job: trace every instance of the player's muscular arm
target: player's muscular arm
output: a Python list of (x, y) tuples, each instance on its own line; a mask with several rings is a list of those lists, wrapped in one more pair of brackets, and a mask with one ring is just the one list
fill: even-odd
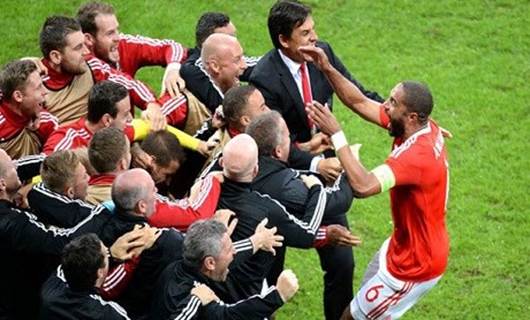
[(325, 53), (321, 48), (309, 46), (299, 48), (307, 60), (312, 62), (325, 74), (334, 90), (337, 95), (344, 104), (359, 115), (366, 120), (378, 125), (380, 124), (379, 113), (379, 103), (366, 97), (359, 89), (336, 69), (333, 66), (329, 61)]
[[(362, 198), (370, 196), (379, 193), (384, 190), (376, 174), (365, 169), (361, 162), (355, 158), (342, 131), (340, 126), (335, 117), (329, 109), (316, 102), (314, 102), (309, 111), (310, 116), (320, 128), (322, 132), (330, 135), (338, 157), (347, 175), (348, 181), (354, 192), (355, 196)], [(388, 177), (388, 171), (392, 172), (388, 167), (387, 175)]]

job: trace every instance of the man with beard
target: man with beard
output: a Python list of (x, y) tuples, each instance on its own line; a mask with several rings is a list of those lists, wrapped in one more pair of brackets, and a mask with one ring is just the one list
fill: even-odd
[(150, 121), (151, 129), (155, 131), (165, 128), (167, 122), (180, 126), (186, 119), (186, 113), (182, 113), (180, 108), (175, 108), (179, 98), (170, 98), (168, 94), (157, 99), (146, 85), (111, 67), (103, 61), (91, 55), (85, 44), (79, 23), (74, 19), (62, 16), (53, 16), (46, 19), (40, 34), (40, 45), (43, 56), (42, 64), (47, 70), (47, 75), (44, 79), (44, 84), (50, 91), (46, 99), (46, 104), (48, 111), (58, 117), (60, 123), (69, 123), (77, 120), (87, 113), (87, 100), (90, 89), (98, 81), (109, 80), (121, 84), (127, 88), (132, 104), (144, 110), (141, 116)]
[(36, 66), (33, 62), (26, 60), (16, 60), (7, 64), (0, 73), (0, 147), (6, 151), (13, 159), (40, 153), (42, 146), (49, 136), (58, 127), (58, 120), (48, 112), (42, 110), (47, 92), (43, 84)]
[(332, 84), (337, 94), (346, 105), (363, 118), (388, 130), (393, 137), (392, 152), (384, 163), (369, 172), (352, 154), (345, 136), (337, 121), (328, 109), (315, 101), (311, 107), (309, 115), (326, 134), (330, 135), (339, 158), (347, 174), (349, 182), (357, 197), (368, 197), (389, 190), (394, 228), (391, 237), (385, 241), (369, 265), (359, 291), (343, 315), (343, 319), (399, 318), (438, 282), (446, 269), (449, 251), (449, 241), (445, 223), (445, 217), (449, 186), (448, 163), (443, 130), (429, 117), (433, 108), (433, 98), (427, 86), (418, 82), (406, 81), (399, 83), (392, 89), (389, 99), (381, 104), (368, 98), (333, 67), (322, 49), (313, 47), (304, 47), (299, 49), (318, 66)]
[(138, 69), (144, 66), (159, 66), (166, 67), (165, 85), (173, 96), (178, 95), (181, 86), (179, 73), (180, 63), (184, 62), (188, 55), (188, 50), (179, 43), (169, 39), (155, 39), (137, 35), (136, 36), (119, 33), (119, 23), (112, 5), (100, 2), (89, 2), (78, 8), (77, 18), (85, 35), (85, 42), (89, 50), (97, 57), (117, 69), (134, 77)]
[(179, 74), (180, 64), (187, 58), (187, 49), (180, 44), (172, 40), (165, 40), (153, 39), (137, 35), (133, 36), (119, 33), (119, 24), (113, 7), (109, 4), (97, 2), (90, 2), (81, 6), (78, 11), (77, 17), (85, 37), (85, 44), (91, 52), (96, 57), (104, 61), (114, 68), (134, 77), (138, 69), (144, 66), (151, 66), (156, 65), (166, 67), (162, 88), (163, 96), (160, 101), (165, 103), (162, 111), (168, 123), (178, 127), (193, 135), (200, 126), (210, 115), (204, 106), (188, 91), (184, 89), (185, 85)]

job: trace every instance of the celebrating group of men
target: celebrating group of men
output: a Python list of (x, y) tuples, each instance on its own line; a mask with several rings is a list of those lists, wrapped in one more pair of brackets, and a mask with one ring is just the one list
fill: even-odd
[[(274, 48), (261, 57), (245, 57), (234, 25), (225, 13), (205, 12), (197, 23), (195, 48), (187, 48), (174, 41), (121, 34), (113, 6), (95, 1), (81, 6), (76, 17), (48, 16), (38, 36), (43, 58), (25, 58), (7, 63), (0, 72), (0, 246), (7, 255), (0, 268), (6, 276), (0, 295), (0, 319), (273, 319), (275, 312), (298, 292), (298, 280), (292, 271), (284, 269), (286, 247), (316, 248), (324, 276), (323, 302), (325, 319), (398, 319), (439, 281), (447, 265), (449, 246), (445, 217), (448, 192), (448, 166), (444, 137), (450, 135), (430, 118), (434, 100), (426, 85), (408, 80), (395, 85), (388, 99), (364, 88), (347, 70), (328, 43), (318, 40), (310, 7), (295, 0), (279, 0), (269, 11), (268, 28)], [(347, 215), (354, 198), (367, 197), (390, 190), (393, 231), (370, 262), (357, 294), (353, 295), (354, 258), (352, 248), (361, 242), (349, 229)], [(357, 147), (351, 147), (331, 110), (333, 93), (358, 116), (387, 130), (394, 139), (392, 151), (383, 164), (368, 172), (360, 162)], [(134, 76), (144, 66), (165, 66), (160, 97)], [(143, 112), (135, 119), (135, 106)]]

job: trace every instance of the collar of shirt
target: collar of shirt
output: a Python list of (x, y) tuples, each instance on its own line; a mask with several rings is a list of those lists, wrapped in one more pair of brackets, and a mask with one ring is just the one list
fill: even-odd
[(287, 67), (296, 83), (299, 92), (301, 96), (302, 97), (303, 97), (303, 93), (300, 68), (303, 65), (299, 63), (294, 61), (288, 57), (279, 49), (278, 48), (278, 52), (282, 60)]
[(51, 90), (60, 90), (70, 84), (74, 77), (74, 75), (55, 71), (51, 66), (48, 59), (42, 59), (42, 63), (48, 68), (47, 75), (43, 77), (43, 81), (47, 88)]
[(206, 70), (203, 63), (202, 64), (202, 59), (200, 56), (195, 62), (195, 66), (199, 68), (208, 78), (214, 88), (218, 93), (223, 100), (224, 98), (224, 94), (214, 80)]
[(238, 129), (227, 127), (227, 130), (229, 134), (230, 138), (232, 138), (242, 133)]
[(92, 176), (91, 176), (89, 181), (89, 185), (112, 185), (113, 181), (115, 180), (116, 176), (115, 174), (97, 174)]
[(3, 100), (0, 104), (1, 114), (2, 112), (7, 121), (18, 127), (23, 127), (29, 124), (30, 120), (30, 119), (22, 115), (20, 115), (16, 113), (8, 106), (8, 102), (4, 101)]

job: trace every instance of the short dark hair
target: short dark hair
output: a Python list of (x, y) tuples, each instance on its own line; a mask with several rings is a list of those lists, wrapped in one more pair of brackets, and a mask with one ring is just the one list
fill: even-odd
[(218, 257), (222, 250), (221, 243), (222, 237), (227, 231), (226, 225), (216, 220), (212, 219), (210, 220), (199, 220), (193, 223), (187, 230), (183, 245), (182, 259), (185, 264), (197, 270), (200, 268), (205, 257), (209, 256)]
[(39, 40), (41, 52), (45, 58), (49, 58), (49, 53), (54, 50), (62, 51), (66, 45), (66, 37), (70, 34), (76, 32), (81, 31), (81, 27), (76, 19), (64, 16), (52, 16), (47, 18), (41, 30)]
[(104, 173), (116, 171), (118, 161), (123, 158), (128, 151), (128, 146), (124, 132), (118, 128), (108, 127), (97, 131), (92, 138), (89, 145), (88, 152), (89, 161), (95, 170), (99, 173)]
[(247, 106), (250, 95), (257, 89), (251, 85), (242, 85), (244, 86), (233, 87), (226, 92), (222, 104), (224, 118), (228, 125), (233, 125), (239, 123), (239, 119), (243, 114)]
[(304, 23), (304, 22), (311, 13), (311, 8), (308, 6), (300, 2), (292, 0), (280, 0), (270, 9), (268, 19), (268, 26), (269, 32), (273, 45), (278, 49), (282, 48), (281, 44), (279, 40), (279, 35), (283, 35), (289, 39), (294, 29)]
[(200, 50), (204, 41), (213, 33), (216, 28), (224, 27), (230, 23), (230, 19), (228, 15), (220, 12), (206, 12), (200, 17), (197, 23), (195, 31), (196, 45)]
[(164, 130), (159, 130), (161, 131), (152, 132), (143, 140), (140, 147), (144, 151), (148, 154), (155, 157), (155, 161), (158, 166), (167, 167), (172, 161), (176, 161), (181, 165), (185, 160), (185, 153), (178, 140), (174, 135)]
[(0, 72), (0, 94), (5, 100), (10, 101), (15, 90), (24, 90), (27, 81), (30, 74), (37, 70), (35, 63), (29, 60), (15, 60), (6, 64)]
[(93, 123), (97, 123), (102, 118), (104, 114), (108, 114), (114, 118), (117, 116), (118, 111), (116, 104), (128, 96), (128, 91), (123, 85), (107, 80), (96, 83), (89, 92), (87, 120)]
[(77, 15), (77, 19), (81, 26), (83, 33), (88, 33), (95, 36), (98, 30), (96, 25), (95, 18), (100, 14), (115, 14), (114, 8), (110, 4), (99, 2), (89, 2), (82, 5), (78, 10)]
[(105, 266), (105, 257), (101, 251), (102, 243), (96, 234), (90, 233), (74, 239), (64, 247), (61, 261), (65, 279), (72, 290), (79, 291), (89, 290), (95, 286), (98, 275), (97, 270)]
[(246, 133), (254, 139), (258, 147), (258, 154), (261, 156), (271, 156), (275, 148), (282, 143), (282, 136), (280, 126), (280, 121), (282, 118), (281, 114), (274, 110), (260, 115), (255, 118), (246, 129)]
[(405, 81), (401, 83), (403, 90), (404, 95), (403, 98), (403, 103), (406, 107), (409, 112), (414, 112), (418, 114), (419, 122), (424, 125), (428, 120), (433, 108), (433, 98), (431, 93), (427, 85), (418, 82), (412, 81)]

